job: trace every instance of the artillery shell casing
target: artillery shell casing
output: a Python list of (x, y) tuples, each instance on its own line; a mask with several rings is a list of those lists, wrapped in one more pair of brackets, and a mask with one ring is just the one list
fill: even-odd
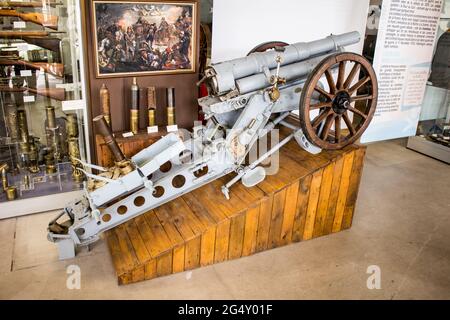
[(139, 109), (139, 86), (138, 88), (136, 77), (133, 78), (133, 83), (131, 87), (131, 109)]
[(50, 106), (46, 107), (47, 124), (47, 128), (51, 129), (55, 129), (57, 127), (56, 124), (55, 109), (53, 106)]
[(156, 125), (155, 118), (155, 109), (149, 109), (148, 112), (148, 125), (151, 127)]
[(131, 109), (130, 112), (130, 129), (133, 134), (137, 134), (139, 130), (139, 110), (137, 109)]
[(167, 122), (169, 126), (174, 125), (175, 123), (175, 108), (173, 107), (167, 107)]
[(110, 101), (110, 95), (109, 90), (105, 84), (102, 84), (102, 86), (100, 90), (100, 102), (102, 113), (108, 125), (111, 126), (111, 120)]
[(68, 114), (67, 117), (67, 134), (69, 138), (77, 138), (79, 135), (78, 126), (78, 122), (77, 115), (75, 114)]
[(6, 107), (7, 119), (9, 134), (12, 140), (17, 140), (19, 136), (18, 129), (18, 120), (17, 109), (16, 105), (12, 104), (8, 104)]
[(113, 155), (115, 162), (120, 162), (125, 160), (126, 159), (112, 134), (111, 128), (108, 125), (103, 115), (99, 115), (93, 119), (93, 122), (96, 123), (97, 129), (99, 133), (103, 136), (105, 142), (108, 146)]
[[(80, 152), (79, 147), (78, 138), (72, 137), (70, 139), (69, 137), (68, 143), (69, 155), (71, 158), (80, 159)], [(71, 162), (76, 164), (77, 162), (72, 160), (73, 161)]]
[(4, 167), (1, 171), (2, 185), (3, 190), (7, 191), (5, 190), (7, 189), (9, 185), (8, 183), (7, 172), (5, 168)]
[(16, 199), (17, 199), (17, 187), (14, 186), (10, 186), (5, 190), (7, 199), (8, 201), (12, 201)]

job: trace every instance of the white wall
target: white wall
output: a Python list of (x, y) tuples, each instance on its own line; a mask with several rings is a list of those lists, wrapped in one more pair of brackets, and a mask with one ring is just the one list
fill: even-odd
[[(244, 56), (255, 46), (264, 42), (278, 40), (290, 43), (315, 40), (325, 37), (331, 33), (336, 34), (353, 31), (360, 31), (363, 40), (366, 25), (369, 0), (214, 0), (213, 21), (212, 58), (213, 63)], [(359, 44), (345, 48), (350, 51), (361, 53), (363, 45), (362, 40)]]

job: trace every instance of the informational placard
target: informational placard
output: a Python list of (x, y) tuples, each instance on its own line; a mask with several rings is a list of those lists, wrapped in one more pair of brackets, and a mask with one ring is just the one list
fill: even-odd
[(444, 0), (383, 0), (373, 66), (377, 75), (379, 87), (378, 104), (376, 112), (371, 124), (364, 134), (361, 139), (362, 143), (412, 136), (415, 135), (420, 115), (427, 80), (429, 76), (439, 18)]

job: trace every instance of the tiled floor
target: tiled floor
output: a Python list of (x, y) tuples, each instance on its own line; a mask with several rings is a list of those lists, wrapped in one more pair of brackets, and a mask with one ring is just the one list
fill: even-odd
[[(450, 299), (450, 166), (406, 149), (402, 140), (369, 145), (354, 223), (350, 230), (329, 236), (268, 251), (249, 257), (166, 277), (127, 286), (118, 286), (108, 249), (104, 242), (100, 242), (89, 252), (83, 252), (75, 259), (68, 261), (58, 261), (56, 247), (46, 240), (46, 225), (54, 213), (47, 213), (0, 221), (0, 299), (97, 299), (101, 298), (112, 299), (126, 298), (141, 299), (211, 299), (218, 298), (265, 299), (277, 298), (294, 299), (315, 298), (348, 299), (358, 298), (367, 299)], [(68, 290), (66, 284), (68, 276), (66, 267), (70, 265), (79, 265), (81, 272), (81, 289)], [(366, 285), (368, 277), (367, 268), (375, 264), (381, 268), (381, 289), (369, 290)]]

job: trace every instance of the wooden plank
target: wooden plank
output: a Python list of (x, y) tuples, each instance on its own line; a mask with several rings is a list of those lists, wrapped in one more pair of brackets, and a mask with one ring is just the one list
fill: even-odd
[(332, 183), (335, 164), (336, 163), (332, 162), (324, 169), (323, 174), (317, 210), (314, 227), (313, 236), (314, 238), (322, 235), (325, 223), (329, 201)]
[(156, 267), (157, 263), (156, 264), (156, 259), (153, 259), (151, 260), (145, 264), (145, 279), (148, 280), (155, 278), (157, 275)]
[(354, 152), (352, 152), (344, 155), (344, 161), (343, 168), (338, 197), (336, 209), (336, 213), (334, 218), (332, 232), (337, 232), (341, 230), (342, 221), (345, 208), (345, 205), (352, 169), (353, 160), (354, 156)]
[(280, 245), (281, 234), (281, 230), (283, 219), (284, 208), (286, 197), (286, 189), (283, 189), (278, 192), (274, 194), (270, 228), (269, 233), (269, 241), (268, 245), (270, 249)]
[(132, 220), (125, 223), (126, 230), (128, 234), (130, 240), (133, 246), (135, 252), (138, 259), (141, 264), (144, 264), (151, 259), (151, 256), (146, 247), (144, 241), (141, 236), (139, 232), (138, 228), (135, 222), (135, 220)]
[(244, 237), (245, 223), (245, 213), (240, 213), (242, 214), (237, 215), (231, 219), (230, 232), (229, 250), (228, 259), (234, 259), (238, 258), (242, 256), (242, 250)]
[(139, 259), (137, 258), (131, 242), (127, 234), (126, 229), (124, 225), (121, 225), (115, 228), (115, 233), (116, 233), (122, 257), (125, 263), (126, 268), (127, 272), (132, 270), (139, 265)]
[(269, 236), (270, 226), (272, 213), (273, 201), (273, 194), (265, 200), (261, 202), (260, 213), (258, 221), (257, 241), (256, 250), (258, 252), (268, 249)]
[(356, 203), (359, 188), (362, 175), (365, 154), (366, 150), (364, 147), (360, 149), (355, 151), (355, 155), (353, 164), (352, 169), (352, 173), (348, 193), (344, 215), (342, 223), (342, 229), (347, 229), (351, 227), (352, 223), (354, 210)]
[(300, 179), (298, 193), (297, 197), (296, 210), (294, 218), (292, 236), (292, 241), (297, 242), (303, 240), (303, 236), (306, 217), (308, 205), (309, 195), (312, 178), (312, 173), (301, 180)]
[(145, 280), (145, 265), (143, 264), (134, 269), (131, 273), (131, 280), (133, 283)]
[(292, 234), (296, 212), (297, 205), (298, 193), (300, 181), (297, 181), (292, 184), (286, 189), (286, 196), (284, 208), (282, 227), (281, 228), (280, 245), (285, 245), (291, 243), (292, 239)]
[(171, 248), (171, 242), (156, 216), (153, 210), (146, 213), (135, 218), (136, 224), (138, 228), (140, 234), (152, 258), (154, 258), (165, 252)]
[(229, 241), (230, 235), (230, 220), (227, 219), (218, 224), (216, 230), (215, 252), (214, 257), (214, 262), (216, 263), (221, 262), (227, 260), (228, 256)]
[(323, 169), (316, 171), (313, 175), (311, 183), (307, 211), (303, 235), (303, 240), (308, 240), (312, 238), (314, 229), (314, 226), (317, 209), (319, 197), (322, 178), (323, 173)]
[(200, 267), (200, 255), (201, 237), (199, 236), (191, 240), (186, 243), (185, 258), (185, 270), (189, 270)]
[(242, 251), (242, 256), (248, 256), (256, 252), (257, 239), (257, 235), (260, 210), (260, 205), (249, 209), (247, 212), (245, 219), (245, 224), (243, 244)]
[(173, 259), (172, 263), (173, 273), (183, 272), (185, 269), (185, 245), (181, 245), (176, 247), (173, 249)]
[(113, 262), (117, 275), (119, 275), (123, 274), (127, 272), (128, 266), (122, 255), (121, 250), (117, 236), (115, 232), (115, 230), (111, 230), (106, 233), (106, 234), (108, 245), (112, 258)]
[(327, 212), (323, 229), (323, 235), (330, 234), (332, 231), (334, 219), (336, 212), (337, 203), (339, 192), (341, 178), (344, 161), (344, 157), (341, 156), (336, 159), (333, 172), (333, 176), (332, 183), (328, 205)]
[(205, 230), (201, 236), (200, 255), (200, 264), (204, 266), (212, 264), (214, 261), (214, 252), (216, 232), (216, 223), (214, 217), (210, 215), (207, 209), (194, 197), (192, 193), (187, 194), (183, 195), (182, 199), (191, 210), (192, 212), (205, 227)]
[(157, 258), (156, 267), (156, 272), (158, 277), (159, 277), (171, 274), (173, 272), (172, 265), (172, 251), (170, 251), (162, 255)]
[[(154, 209), (155, 214), (165, 231), (172, 244), (172, 247), (177, 246), (184, 244), (184, 240), (182, 236), (177, 228), (172, 222), (172, 218), (173, 218), (165, 205), (159, 207)], [(185, 230), (191, 231), (186, 225)]]

